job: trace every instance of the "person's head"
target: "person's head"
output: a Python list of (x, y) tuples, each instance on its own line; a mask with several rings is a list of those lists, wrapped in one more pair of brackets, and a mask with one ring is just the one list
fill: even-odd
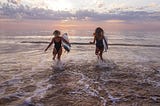
[(53, 34), (55, 37), (60, 35), (61, 34), (59, 30), (55, 30), (53, 33)]
[(104, 34), (104, 30), (102, 28), (98, 27), (97, 27), (95, 31), (95, 35), (98, 36), (103, 36)]

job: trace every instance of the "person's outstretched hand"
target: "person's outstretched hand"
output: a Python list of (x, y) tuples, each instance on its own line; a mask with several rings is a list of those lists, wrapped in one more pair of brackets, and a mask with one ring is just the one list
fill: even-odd
[(48, 50), (46, 49), (43, 51), (46, 52)]
[(93, 44), (93, 42), (88, 42), (91, 44)]

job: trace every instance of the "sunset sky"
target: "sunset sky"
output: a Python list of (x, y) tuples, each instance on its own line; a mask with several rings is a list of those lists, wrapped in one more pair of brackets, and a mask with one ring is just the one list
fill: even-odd
[(100, 26), (112, 31), (131, 30), (139, 30), (156, 31), (160, 30), (160, 0), (0, 0), (0, 30), (49, 30), (58, 28), (61, 29), (91, 29), (97, 26)]

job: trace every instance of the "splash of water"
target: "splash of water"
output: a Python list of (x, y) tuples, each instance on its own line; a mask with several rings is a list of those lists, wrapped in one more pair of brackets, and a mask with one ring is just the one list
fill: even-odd
[(120, 98), (113, 97), (112, 95), (108, 93), (108, 96), (110, 100), (111, 100), (114, 105), (115, 103), (120, 101)]

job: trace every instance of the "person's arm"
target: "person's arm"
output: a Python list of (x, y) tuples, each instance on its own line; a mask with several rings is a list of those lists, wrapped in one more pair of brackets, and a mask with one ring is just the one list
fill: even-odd
[(47, 51), (49, 47), (53, 44), (54, 40), (54, 39), (53, 37), (51, 41), (45, 50), (45, 53)]
[(71, 47), (71, 44), (66, 40), (62, 37), (61, 37), (63, 41)]
[(96, 36), (94, 36), (94, 38), (93, 42), (90, 42), (90, 44), (95, 44)]

